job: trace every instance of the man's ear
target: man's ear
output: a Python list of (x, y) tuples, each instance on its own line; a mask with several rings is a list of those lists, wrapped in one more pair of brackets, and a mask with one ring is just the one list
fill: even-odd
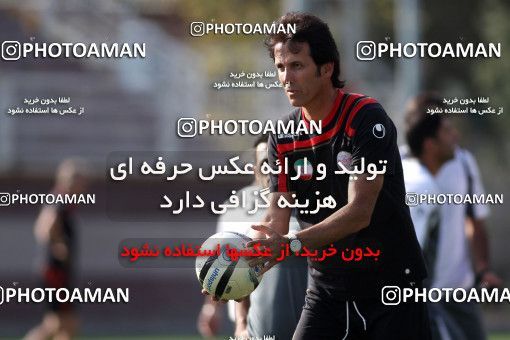
[(320, 68), (320, 73), (321, 77), (323, 75), (327, 76), (327, 78), (330, 78), (333, 72), (334, 68), (334, 63), (332, 62), (328, 62), (330, 63), (323, 64)]

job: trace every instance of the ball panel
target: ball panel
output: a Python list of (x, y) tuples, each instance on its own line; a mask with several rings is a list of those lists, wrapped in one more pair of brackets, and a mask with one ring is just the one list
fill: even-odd
[(247, 242), (252, 240), (244, 234), (233, 232), (222, 232), (213, 235), (204, 242), (201, 248), (213, 250), (217, 249), (217, 245), (220, 244), (221, 256), (197, 257), (196, 262), (196, 274), (202, 287), (211, 294), (226, 300), (240, 299), (250, 294), (258, 285), (262, 277), (260, 274), (261, 266), (253, 268), (249, 266), (246, 258), (240, 258), (236, 261), (231, 260), (226, 251), (227, 245), (238, 250), (244, 249)]

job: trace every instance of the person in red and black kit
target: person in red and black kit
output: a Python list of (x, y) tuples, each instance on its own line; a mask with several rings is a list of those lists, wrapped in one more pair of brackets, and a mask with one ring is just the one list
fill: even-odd
[[(270, 203), (266, 217), (260, 224), (252, 227), (256, 232), (247, 246), (259, 245), (271, 249), (274, 258), (262, 257), (250, 260), (250, 265), (264, 265), (263, 273), (275, 265), (281, 244), (287, 243), (293, 252), (306, 248), (321, 251), (333, 245), (338, 251), (371, 248), (380, 252), (377, 262), (369, 257), (361, 261), (343, 262), (338, 254), (323, 261), (309, 261), (311, 279), (306, 295), (303, 310), (293, 340), (322, 339), (430, 339), (430, 325), (425, 304), (409, 302), (391, 305), (397, 293), (383, 297), (384, 286), (390, 286), (394, 289), (420, 288), (427, 273), (408, 207), (405, 203), (405, 190), (402, 166), (397, 144), (397, 131), (392, 121), (378, 102), (371, 97), (342, 91), (343, 84), (340, 80), (339, 54), (335, 42), (327, 25), (317, 17), (302, 13), (287, 13), (276, 23), (284, 25), (295, 24), (296, 33), (276, 33), (269, 36), (266, 44), (277, 69), (279, 79), (292, 106), (297, 108), (283, 120), (297, 123), (322, 122), (321, 133), (275, 134), (269, 138), (268, 159), (274, 170), (287, 162), (289, 173), (271, 174)], [(307, 207), (298, 209), (298, 218), (303, 230), (294, 234), (288, 233), (290, 206), (282, 207), (282, 202), (310, 202)], [(337, 204), (333, 207), (323, 202), (331, 196)], [(299, 168), (307, 170), (307, 175), (298, 178)], [(302, 166), (306, 157), (309, 166)], [(355, 173), (351, 178), (346, 170)], [(319, 164), (326, 167), (319, 171)]]
[[(47, 205), (42, 208), (34, 227), (34, 232), (37, 240), (45, 249), (45, 256), (42, 279), (44, 288), (62, 288), (71, 289), (76, 259), (76, 235), (74, 213), (76, 206), (72, 205), (58, 204), (60, 205)], [(74, 337), (78, 328), (78, 320), (72, 304), (55, 301), (48, 303), (48, 309), (43, 318), (42, 322), (30, 331), (24, 338), (32, 340), (52, 338), (57, 339), (70, 339)], [(56, 194), (80, 194), (85, 192), (86, 186), (85, 164), (81, 160), (69, 159), (62, 162), (57, 170), (55, 187), (53, 191)]]

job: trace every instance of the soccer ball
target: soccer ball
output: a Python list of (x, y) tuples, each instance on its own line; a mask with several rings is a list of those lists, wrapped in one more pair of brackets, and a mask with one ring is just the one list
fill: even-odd
[(229, 231), (217, 233), (208, 238), (201, 246), (201, 251), (215, 251), (214, 255), (208, 256), (197, 256), (196, 261), (196, 275), (202, 287), (210, 294), (224, 300), (236, 300), (248, 296), (258, 285), (262, 279), (261, 270), (261, 266), (250, 267), (246, 259), (242, 257), (236, 258), (229, 249), (235, 249), (239, 250), (246, 249), (245, 245), (252, 239), (243, 234)]

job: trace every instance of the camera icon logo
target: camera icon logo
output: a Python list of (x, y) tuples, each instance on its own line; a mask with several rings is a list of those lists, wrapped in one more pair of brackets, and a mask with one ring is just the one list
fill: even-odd
[(408, 192), (410, 193), (406, 193), (405, 199), (406, 205), (411, 206), (417, 206), (418, 204), (418, 194), (416, 193)]
[(382, 294), (381, 299), (383, 304), (386, 305), (398, 305), (401, 301), (401, 291), (400, 287), (396, 286), (386, 286), (382, 288)]
[(190, 33), (191, 35), (196, 37), (203, 36), (205, 33), (205, 23), (203, 22), (192, 22), (190, 25)]
[(178, 124), (177, 129), (178, 136), (185, 138), (191, 138), (196, 136), (197, 134), (197, 123), (196, 119), (192, 118), (179, 118), (177, 126)]
[(11, 203), (10, 194), (8, 193), (0, 193), (0, 206), (9, 206)]
[(4, 41), (1, 46), (1, 55), (2, 59), (8, 61), (12, 61), (20, 59), (21, 55), (21, 44), (17, 41)]
[(371, 41), (359, 41), (357, 44), (356, 49), (356, 53), (357, 59), (361, 61), (365, 61), (374, 60), (376, 56), (376, 46), (375, 42)]

